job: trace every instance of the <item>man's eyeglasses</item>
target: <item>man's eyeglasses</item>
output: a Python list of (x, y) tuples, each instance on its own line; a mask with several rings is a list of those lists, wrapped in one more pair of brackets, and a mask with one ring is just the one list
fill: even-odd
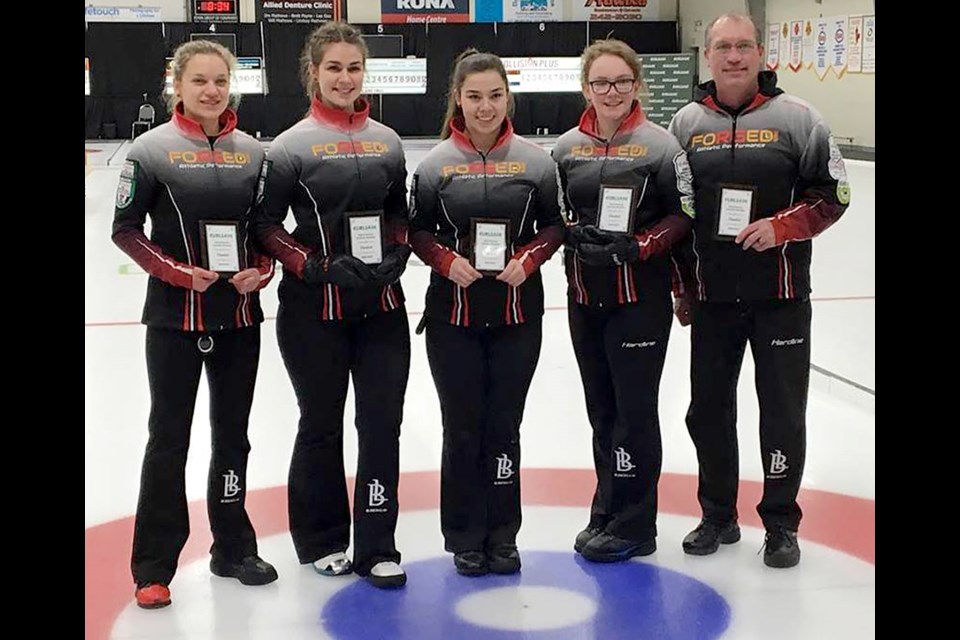
[(758, 43), (750, 41), (741, 41), (734, 44), (727, 42), (722, 42), (712, 45), (712, 48), (717, 52), (724, 56), (730, 54), (735, 47), (737, 52), (742, 55), (749, 53), (756, 49)]
[(613, 82), (606, 80), (595, 80), (588, 83), (594, 93), (598, 95), (604, 95), (610, 92), (611, 87), (615, 87), (618, 94), (627, 94), (633, 91), (636, 80), (630, 78), (628, 79), (619, 79)]

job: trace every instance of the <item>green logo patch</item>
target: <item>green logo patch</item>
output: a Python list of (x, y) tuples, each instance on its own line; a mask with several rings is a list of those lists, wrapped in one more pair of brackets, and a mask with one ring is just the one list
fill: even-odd
[(128, 159), (125, 162), (121, 171), (116, 198), (116, 208), (121, 209), (127, 208), (133, 201), (136, 189), (136, 177), (138, 173), (139, 165), (137, 161)]

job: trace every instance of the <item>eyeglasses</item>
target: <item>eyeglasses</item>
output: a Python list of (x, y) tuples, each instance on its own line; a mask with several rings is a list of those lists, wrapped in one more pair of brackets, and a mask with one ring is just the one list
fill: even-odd
[(727, 42), (722, 42), (712, 45), (713, 50), (724, 56), (729, 55), (735, 47), (739, 54), (744, 55), (753, 51), (758, 46), (756, 42), (750, 41), (741, 41), (734, 44)]
[(629, 77), (629, 79), (619, 79), (613, 82), (606, 80), (595, 80), (588, 83), (594, 93), (598, 95), (604, 95), (610, 92), (611, 87), (615, 87), (617, 93), (624, 94), (628, 94), (633, 90), (636, 80)]

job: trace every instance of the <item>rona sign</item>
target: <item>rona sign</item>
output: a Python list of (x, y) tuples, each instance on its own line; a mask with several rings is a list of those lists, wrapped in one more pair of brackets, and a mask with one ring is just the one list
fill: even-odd
[(382, 23), (401, 23), (405, 24), (424, 23), (465, 23), (469, 21), (469, 0), (381, 0)]

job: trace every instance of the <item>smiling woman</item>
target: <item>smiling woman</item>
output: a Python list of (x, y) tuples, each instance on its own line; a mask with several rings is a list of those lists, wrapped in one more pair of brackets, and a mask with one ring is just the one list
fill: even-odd
[(230, 75), (236, 65), (236, 59), (227, 49), (217, 43), (201, 40), (195, 40), (180, 46), (175, 53), (171, 66), (173, 74), (173, 93), (170, 99), (171, 110), (180, 109), (190, 119), (200, 124), (208, 135), (216, 135), (219, 131), (219, 119), (229, 105)]
[(588, 105), (578, 126), (562, 134), (553, 150), (569, 222), (565, 258), (569, 288), (568, 319), (573, 346), (581, 374), (592, 431), (597, 484), (587, 526), (575, 537), (574, 549), (590, 561), (617, 562), (656, 551), (658, 485), (662, 460), (658, 397), (670, 330), (670, 248), (688, 233), (694, 213), (687, 165), (679, 144), (660, 127), (647, 119), (637, 97), (643, 79), (635, 51), (624, 42), (610, 39), (593, 42), (581, 55), (581, 84)]
[[(284, 265), (277, 325), (279, 347), (302, 412), (289, 477), (289, 507), (290, 529), (299, 560), (327, 577), (355, 571), (378, 588), (402, 587), (406, 581), (394, 539), (397, 517), (396, 496), (399, 468), (399, 434), (410, 361), (410, 340), (400, 281), (408, 259), (405, 156), (396, 132), (369, 117), (370, 104), (361, 97), (367, 48), (357, 28), (332, 20), (311, 32), (300, 63), (311, 106), (307, 116), (274, 139), (263, 171), (264, 187), (254, 215), (254, 229), (263, 246)], [(352, 524), (343, 467), (343, 414), (351, 375), (356, 398), (360, 474)], [(292, 208), (297, 229), (290, 235), (282, 223)], [(355, 527), (353, 561), (347, 558), (351, 524)]]
[(343, 23), (331, 22), (313, 32), (310, 36), (301, 59), (301, 71), (308, 96), (312, 99), (319, 99), (324, 106), (349, 112), (356, 112), (356, 102), (362, 92), (365, 63), (369, 55), (368, 48), (357, 30)]
[[(210, 388), (213, 446), (208, 493), (214, 541), (209, 569), (217, 576), (236, 578), (245, 585), (263, 585), (278, 579), (275, 569), (257, 556), (257, 538), (244, 507), (248, 450), (247, 428), (260, 353), (260, 323), (264, 320), (257, 293), (273, 274), (271, 259), (257, 255), (247, 230), (263, 152), (258, 142), (236, 129), (237, 114), (228, 108), (229, 78), (234, 56), (218, 44), (199, 40), (180, 45), (173, 56), (174, 100), (173, 119), (135, 139), (121, 171), (116, 198), (112, 240), (150, 275), (143, 318), (147, 328), (146, 356), (151, 395), (149, 438), (143, 464), (131, 563), (138, 605), (149, 610), (171, 605), (170, 585), (189, 532), (184, 477), (193, 412), (202, 369), (206, 369)], [(151, 217), (151, 238), (144, 234), (144, 224)]]
[(455, 60), (448, 91), (448, 107), (442, 127), (443, 142), (432, 149), (417, 168), (412, 187), (411, 244), (423, 262), (433, 268), (423, 321), (428, 359), (442, 408), (443, 430), (441, 525), (446, 550), (453, 553), (456, 570), (466, 576), (519, 573), (521, 565), (516, 539), (521, 525), (519, 431), (527, 395), (540, 354), (544, 292), (540, 268), (558, 248), (563, 236), (554, 166), (545, 151), (514, 134), (509, 115), (513, 108), (505, 69), (500, 57), (470, 48)]

